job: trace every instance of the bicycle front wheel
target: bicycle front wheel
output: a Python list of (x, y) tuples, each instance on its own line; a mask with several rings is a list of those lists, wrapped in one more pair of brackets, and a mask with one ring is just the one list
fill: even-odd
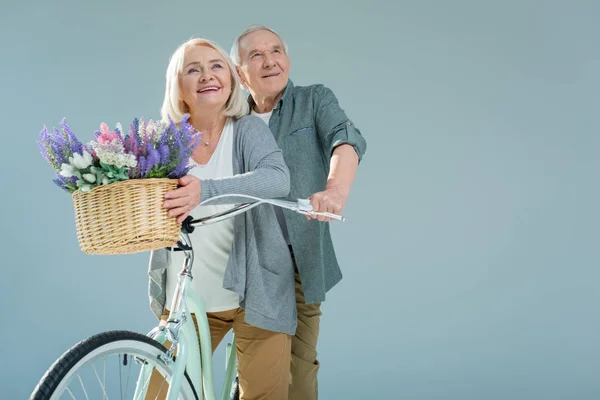
[[(135, 332), (125, 331), (110, 331), (95, 335), (75, 345), (61, 356), (43, 376), (31, 395), (30, 400), (87, 399), (134, 399), (137, 390), (136, 400), (144, 400), (145, 396), (138, 396), (145, 392), (148, 398), (165, 398), (172, 375), (171, 366), (165, 363), (159, 356), (166, 354), (166, 348), (151, 338)], [(186, 372), (182, 382), (179, 399), (192, 400), (198, 397)]]

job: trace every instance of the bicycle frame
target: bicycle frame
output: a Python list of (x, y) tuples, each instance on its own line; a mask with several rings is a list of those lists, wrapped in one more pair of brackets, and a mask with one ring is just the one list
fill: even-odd
[[(179, 273), (178, 282), (166, 326), (158, 326), (147, 335), (162, 344), (168, 341), (172, 344), (165, 358), (166, 362), (171, 364), (173, 372), (166, 399), (173, 400), (178, 398), (183, 377), (186, 370), (195, 389), (199, 399), (216, 400), (216, 394), (214, 386), (212, 359), (212, 346), (209, 326), (204, 303), (200, 296), (189, 287), (192, 277), (190, 268), (193, 261), (193, 253), (189, 250), (183, 250), (187, 253), (183, 270)], [(230, 393), (237, 364), (237, 354), (232, 349), (235, 345), (235, 339), (227, 345), (226, 354), (226, 375), (222, 389), (221, 400), (225, 400)], [(135, 392), (134, 399), (144, 399), (146, 394), (144, 389), (152, 371), (142, 367)], [(198, 343), (196, 331), (191, 314), (195, 315), (198, 327), (200, 341)], [(188, 233), (182, 232), (181, 236), (184, 243), (191, 244)], [(177, 356), (173, 358), (175, 347), (177, 351)]]

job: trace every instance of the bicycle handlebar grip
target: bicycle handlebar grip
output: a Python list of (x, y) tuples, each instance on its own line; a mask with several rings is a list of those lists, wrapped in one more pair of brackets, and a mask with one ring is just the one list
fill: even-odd
[(190, 234), (194, 231), (195, 227), (192, 225), (193, 217), (191, 216), (189, 216), (183, 221), (182, 226), (182, 230), (188, 234)]

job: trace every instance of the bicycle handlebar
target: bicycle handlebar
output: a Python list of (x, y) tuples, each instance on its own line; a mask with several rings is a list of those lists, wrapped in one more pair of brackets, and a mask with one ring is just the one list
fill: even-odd
[(308, 199), (300, 199), (295, 202), (286, 200), (268, 199), (264, 199), (252, 196), (239, 194), (231, 194), (227, 195), (221, 195), (213, 197), (202, 202), (198, 205), (203, 205), (218, 198), (229, 197), (242, 197), (256, 201), (241, 204), (233, 207), (228, 210), (208, 216), (195, 219), (189, 215), (182, 224), (182, 228), (189, 233), (193, 232), (195, 227), (218, 222), (235, 216), (245, 212), (261, 204), (270, 204), (278, 207), (285, 208), (304, 215), (314, 216), (322, 216), (340, 221), (345, 221), (345, 217), (331, 213), (314, 211)]

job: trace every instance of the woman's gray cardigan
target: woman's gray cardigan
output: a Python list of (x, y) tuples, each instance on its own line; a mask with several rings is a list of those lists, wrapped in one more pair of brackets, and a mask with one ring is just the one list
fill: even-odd
[[(241, 298), (240, 305), (245, 311), (245, 322), (267, 330), (283, 332), (291, 335), (295, 335), (297, 316), (296, 311), (294, 269), (292, 260), (272, 205), (263, 204), (234, 217), (234, 239), (224, 278), (223, 287), (238, 294)], [(234, 121), (233, 136), (233, 177), (201, 180), (201, 201), (223, 194), (242, 194), (265, 198), (282, 198), (288, 196), (290, 188), (290, 175), (281, 152), (268, 126), (258, 117), (250, 115)], [(165, 310), (165, 299), (166, 269), (170, 263), (170, 251), (165, 248), (151, 252), (149, 267), (149, 287), (150, 307), (157, 318)], [(208, 204), (234, 204), (249, 202), (248, 198), (228, 198), (214, 200)]]

